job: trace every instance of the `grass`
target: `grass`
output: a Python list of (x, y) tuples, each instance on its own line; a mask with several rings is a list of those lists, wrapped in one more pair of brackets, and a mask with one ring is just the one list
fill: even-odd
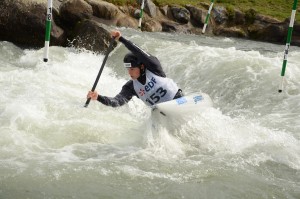
[[(251, 8), (255, 9), (258, 13), (271, 16), (280, 20), (283, 20), (290, 17), (293, 6), (293, 4), (294, 0), (216, 0), (216, 5), (221, 5), (225, 6), (229, 4), (233, 5), (234, 7), (239, 9), (243, 11), (249, 10)], [(300, 14), (298, 11), (298, 15), (296, 12), (296, 21), (300, 21)]]
[[(245, 12), (251, 8), (255, 9), (258, 13), (276, 18), (280, 20), (284, 20), (290, 17), (293, 5), (294, 0), (214, 0), (214, 6), (225, 6), (223, 7), (232, 6), (235, 8)], [(211, 0), (152, 0), (157, 6), (172, 5), (179, 5), (183, 6), (189, 4), (195, 6), (200, 7), (200, 3), (203, 2), (210, 4)], [(132, 5), (138, 7), (137, 0), (107, 0), (105, 1), (110, 2), (116, 5)], [(298, 3), (298, 9), (296, 13), (296, 20), (299, 24), (300, 20), (300, 9)]]

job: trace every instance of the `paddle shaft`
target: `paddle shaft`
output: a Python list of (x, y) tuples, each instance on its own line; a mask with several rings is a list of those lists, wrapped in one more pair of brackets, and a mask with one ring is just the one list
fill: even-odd
[[(91, 90), (92, 92), (95, 91), (97, 85), (103, 70), (109, 54), (112, 49), (113, 43), (115, 39), (115, 37), (112, 37), (111, 41), (106, 54), (100, 69), (97, 76), (93, 86)], [(88, 98), (84, 106), (84, 107), (88, 107), (88, 106), (90, 102), (91, 98)]]

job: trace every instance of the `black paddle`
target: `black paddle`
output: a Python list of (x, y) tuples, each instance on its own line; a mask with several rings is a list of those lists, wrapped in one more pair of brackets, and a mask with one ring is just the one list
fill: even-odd
[[(112, 37), (110, 44), (107, 51), (104, 59), (98, 74), (95, 81), (91, 91), (93, 92), (95, 90), (100, 77), (106, 62), (109, 54), (111, 52), (112, 48), (115, 38), (116, 37)], [(91, 98), (88, 98), (84, 106), (85, 107), (87, 108), (90, 102)]]

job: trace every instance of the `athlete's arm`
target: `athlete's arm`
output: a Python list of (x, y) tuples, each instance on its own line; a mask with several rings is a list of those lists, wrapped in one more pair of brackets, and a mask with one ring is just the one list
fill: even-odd
[(158, 59), (155, 57), (146, 52), (139, 47), (137, 45), (121, 36), (119, 37), (119, 41), (123, 43), (127, 49), (131, 51), (133, 54), (137, 56), (139, 60), (141, 60), (144, 65), (148, 70), (157, 75), (164, 77), (166, 77), (166, 76)]
[(125, 104), (130, 100), (131, 100), (133, 96), (137, 96), (134, 90), (132, 81), (130, 80), (123, 86), (121, 92), (114, 97), (110, 97), (98, 95), (97, 98), (98, 101), (105, 105), (113, 107), (117, 107), (121, 106)]

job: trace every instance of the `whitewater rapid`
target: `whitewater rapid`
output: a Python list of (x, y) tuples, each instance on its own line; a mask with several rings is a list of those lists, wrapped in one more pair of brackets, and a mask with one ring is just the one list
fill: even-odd
[[(92, 101), (87, 108), (83, 108), (87, 93), (91, 88), (105, 56), (87, 51), (51, 46), (48, 64), (42, 61), (43, 49), (22, 49), (8, 42), (0, 42), (0, 131), (1, 135), (0, 166), (0, 198), (211, 198), (300, 198), (300, 102), (299, 98), (300, 60), (300, 48), (291, 47), (288, 59), (285, 85), (283, 93), (278, 93), (284, 46), (252, 41), (189, 35), (180, 35), (160, 33), (145, 33), (128, 29), (121, 29), (124, 36), (159, 58), (167, 75), (176, 81), (186, 94), (200, 91), (208, 94), (213, 101), (213, 107), (190, 117), (166, 120), (151, 117), (151, 109), (135, 98), (126, 105), (116, 109), (105, 106), (96, 101)], [(127, 50), (120, 44), (110, 55), (97, 87), (101, 95), (115, 96), (128, 79), (127, 71), (122, 67), (122, 60)]]

